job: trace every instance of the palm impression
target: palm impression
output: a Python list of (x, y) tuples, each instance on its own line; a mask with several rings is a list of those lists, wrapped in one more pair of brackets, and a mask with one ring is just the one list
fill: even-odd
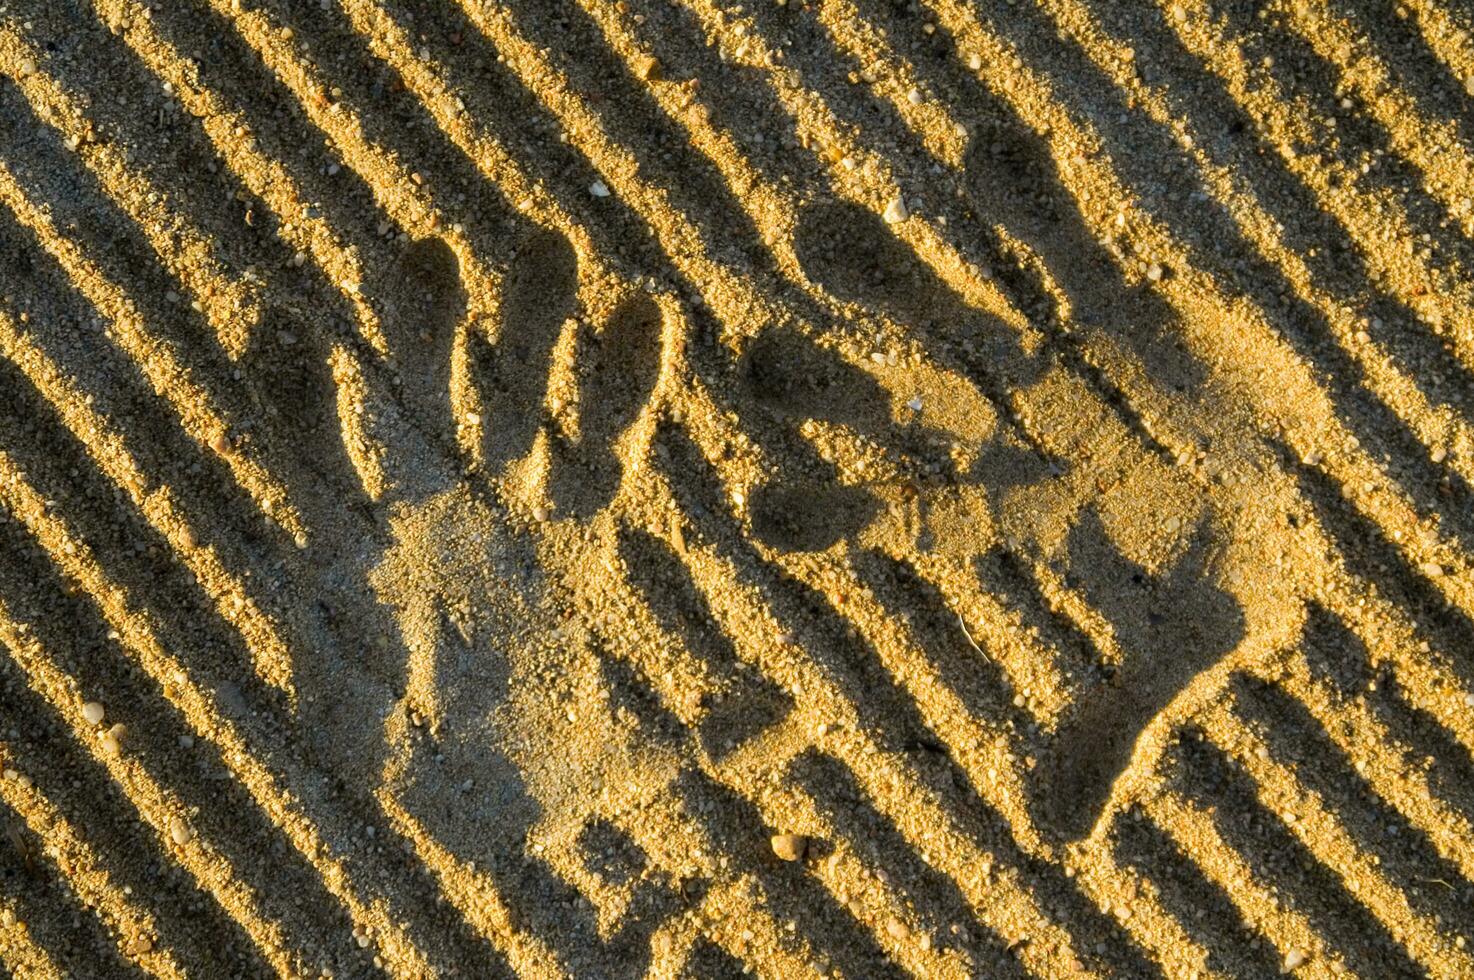
[[(589, 282), (575, 247), (554, 230), (527, 231), (490, 284), (466, 281), (459, 256), (439, 237), (407, 243), (385, 276), (381, 348), (260, 343), (249, 359), (278, 430), (322, 478), (313, 516), (332, 532), (316, 538), (325, 654), (300, 667), (308, 731), (342, 733), (319, 746), (343, 770), (363, 773), (395, 827), (498, 894), (543, 896), (521, 905), (538, 934), (567, 929), (566, 917), (538, 912), (547, 896), (581, 894), (591, 907), (579, 922), (596, 957), (646, 955), (653, 930), (737, 867), (660, 851), (628, 825), (630, 799), (694, 808), (690, 832), (719, 850), (781, 816), (756, 812), (740, 827), (711, 820), (708, 781), (754, 757), (779, 759), (775, 777), (819, 800), (836, 764), (822, 733), (851, 730), (961, 788), (974, 778), (948, 745), (995, 730), (1042, 847), (1087, 835), (1136, 791), (1120, 779), (1167, 708), (1240, 645), (1246, 621), (1220, 581), (1219, 517), (1199, 507), (1173, 471), (1124, 438), (1080, 353), (1034, 323), (1009, 324), (947, 285), (871, 211), (821, 202), (801, 213), (792, 248), (806, 285), (789, 317), (748, 336), (724, 336), (699, 308), (628, 283)], [(1127, 341), (1155, 344), (1169, 325), (1151, 298), (1125, 284), (1056, 202), (1018, 215), (992, 248), (1021, 258), (1007, 289), (1041, 317), (1128, 315), (1145, 328)], [(1168, 531), (1145, 540), (1116, 540), (1143, 498), (1175, 506)], [(994, 144), (971, 167), (983, 202), (995, 182), (1028, 150)], [(1066, 283), (1028, 277), (1071, 253), (1084, 268)], [(603, 864), (609, 849), (633, 854), (617, 881)]]
[[(1062, 355), (1036, 340), (1021, 347), (1014, 331), (950, 291), (870, 213), (844, 206), (817, 205), (802, 216), (795, 251), (821, 302), (808, 315), (730, 344), (708, 344), (654, 295), (627, 287), (596, 311), (584, 309), (576, 250), (557, 232), (530, 232), (509, 260), (489, 311), (473, 310), (455, 253), (435, 237), (408, 244), (390, 274), (396, 287), (382, 319), (387, 358), (327, 352), (318, 371), (295, 350), (259, 352), (260, 374), (294, 393), (280, 412), (296, 439), (354, 484), (375, 517), (377, 551), (361, 584), (375, 597), (381, 635), (369, 642), (381, 732), (362, 731), (350, 764), (376, 759), (383, 800), (401, 818), (464, 857), (523, 848), (537, 828), (566, 836), (599, 816), (594, 809), (551, 815), (571, 795), (533, 751), (519, 762), (508, 746), (590, 741), (589, 715), (552, 705), (624, 695), (665, 704), (659, 714), (611, 708), (594, 757), (660, 752), (675, 730), (716, 763), (791, 719), (795, 699), (723, 619), (732, 615), (692, 569), (694, 551), (753, 569), (750, 586), (773, 607), (775, 630), (864, 706), (858, 720), (894, 745), (937, 744), (937, 733), (833, 599), (807, 579), (828, 562), (882, 609), (898, 612), (942, 680), (969, 709), (1018, 725), (1020, 750), (1040, 757), (1023, 779), (1044, 832), (1076, 837), (1093, 827), (1141, 732), (1189, 681), (1233, 650), (1244, 629), (1236, 605), (1214, 582), (1210, 515), (1184, 508), (1179, 546), (1157, 547), (1153, 568), (1124, 556), (1110, 539), (1099, 471), (1085, 477), (1063, 462), (1073, 448), (1050, 437), (1079, 424), (1068, 417), (1031, 428), (1002, 418), (988, 392), (1069, 390)], [(1021, 623), (1066, 667), (1073, 706), (1039, 724), (1016, 668), (978, 644), (988, 626), (937, 587), (961, 572), (968, 594), (988, 596), (1005, 620)], [(1104, 617), (1114, 648), (1104, 653), (1072, 626), (1045, 589), (1062, 580)], [(741, 437), (729, 445), (682, 417), (699, 398), (732, 405)], [(856, 314), (914, 352), (867, 352), (838, 318)], [(617, 588), (552, 575), (580, 554), (608, 570)], [(733, 447), (782, 465), (744, 473)], [(1067, 231), (1029, 226), (1030, 234), (1058, 249)], [(1029, 565), (1058, 570), (1061, 579), (1042, 584)], [(690, 380), (671, 379), (676, 349)], [(1100, 304), (1105, 286), (1075, 286)]]

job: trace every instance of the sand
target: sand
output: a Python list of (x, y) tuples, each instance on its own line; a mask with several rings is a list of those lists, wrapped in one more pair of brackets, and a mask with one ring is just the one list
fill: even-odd
[(1452, 0), (1008, 0), (511, 0), (0, 0), (0, 878), (0, 964), (14, 977), (1044, 977), (1474, 976), (1474, 326), (1474, 15)]

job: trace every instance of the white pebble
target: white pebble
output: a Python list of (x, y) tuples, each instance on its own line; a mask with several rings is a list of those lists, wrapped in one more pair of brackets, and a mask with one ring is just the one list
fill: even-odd
[(182, 846), (188, 843), (192, 838), (193, 832), (190, 826), (183, 818), (177, 816), (170, 819), (169, 827), (170, 837), (176, 845)]
[(85, 703), (82, 708), (82, 715), (85, 721), (91, 725), (97, 725), (101, 723), (105, 716), (105, 710), (102, 704), (94, 701)]
[(909, 210), (902, 196), (898, 193), (886, 207), (883, 216), (886, 223), (894, 224), (906, 221), (910, 214)]
[(907, 402), (907, 407), (911, 409), (914, 412), (920, 412), (924, 406), (920, 395), (916, 395)]
[(1282, 970), (1283, 973), (1288, 973), (1305, 964), (1308, 960), (1308, 956), (1304, 951), (1297, 949), (1293, 949), (1286, 954)]
[(611, 192), (604, 182), (596, 180), (590, 185), (589, 190), (592, 196), (599, 198), (605, 198), (609, 197)]

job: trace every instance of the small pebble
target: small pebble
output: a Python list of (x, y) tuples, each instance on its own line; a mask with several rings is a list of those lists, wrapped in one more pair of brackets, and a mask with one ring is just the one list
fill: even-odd
[(82, 714), (84, 719), (87, 723), (95, 726), (101, 723), (105, 716), (105, 710), (102, 704), (94, 701), (85, 703), (82, 708)]
[(1474, 97), (1474, 74), (1471, 74), (1466, 80), (1465, 87), (1468, 94)]
[(636, 74), (641, 80), (648, 81), (656, 79), (660, 76), (660, 64), (657, 58), (648, 55), (638, 58), (636, 64)]
[(13, 911), (8, 908), (0, 912), (0, 924), (8, 928), (14, 926), (17, 921), (16, 917)]
[(1148, 279), (1153, 282), (1159, 282), (1163, 278), (1164, 270), (1160, 264), (1156, 263), (1151, 263), (1146, 274)]
[(895, 224), (905, 221), (909, 217), (910, 213), (902, 196), (898, 193), (886, 207), (883, 216), (886, 223)]
[(1431, 461), (1436, 464), (1441, 463), (1447, 458), (1447, 450), (1443, 447), (1437, 447), (1432, 450), (1430, 457)]
[(802, 859), (807, 849), (808, 841), (804, 835), (789, 833), (772, 835), (770, 843), (774, 854), (784, 861), (795, 862)]
[(898, 941), (905, 940), (909, 935), (909, 930), (905, 924), (899, 919), (892, 917), (886, 922), (886, 931), (892, 938)]
[(224, 432), (216, 434), (211, 440), (210, 444), (210, 448), (218, 454), (225, 454), (230, 448), (228, 440)]
[(190, 826), (183, 818), (177, 816), (170, 819), (169, 827), (170, 837), (176, 845), (183, 846), (193, 838), (193, 832)]
[(186, 734), (178, 736), (178, 743), (181, 748), (186, 749), (192, 749), (194, 745), (194, 740), (193, 736)]
[(907, 407), (914, 412), (918, 412), (922, 411), (923, 405), (922, 399), (920, 395), (916, 395), (907, 402)]
[(1308, 956), (1304, 951), (1297, 949), (1293, 949), (1286, 954), (1281, 973), (1288, 973), (1293, 971), (1304, 964), (1308, 961)]
[(549, 516), (549, 512), (546, 507), (540, 505), (533, 507), (533, 516), (536, 521), (540, 523), (548, 521)]
[(610, 196), (610, 191), (606, 184), (602, 181), (594, 181), (589, 188), (591, 195), (597, 198), (606, 198)]
[(910, 104), (915, 105), (919, 105), (923, 101), (923, 97), (919, 90), (914, 87), (907, 92), (907, 99)]

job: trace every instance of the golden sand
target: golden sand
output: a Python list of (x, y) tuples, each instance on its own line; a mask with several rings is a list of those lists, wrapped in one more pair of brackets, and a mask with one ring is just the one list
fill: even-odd
[(16, 977), (1044, 977), (1474, 977), (1474, 282), (1474, 15), (1452, 0), (1007, 0), (422, 0), (0, 0), (0, 931), (0, 966)]

